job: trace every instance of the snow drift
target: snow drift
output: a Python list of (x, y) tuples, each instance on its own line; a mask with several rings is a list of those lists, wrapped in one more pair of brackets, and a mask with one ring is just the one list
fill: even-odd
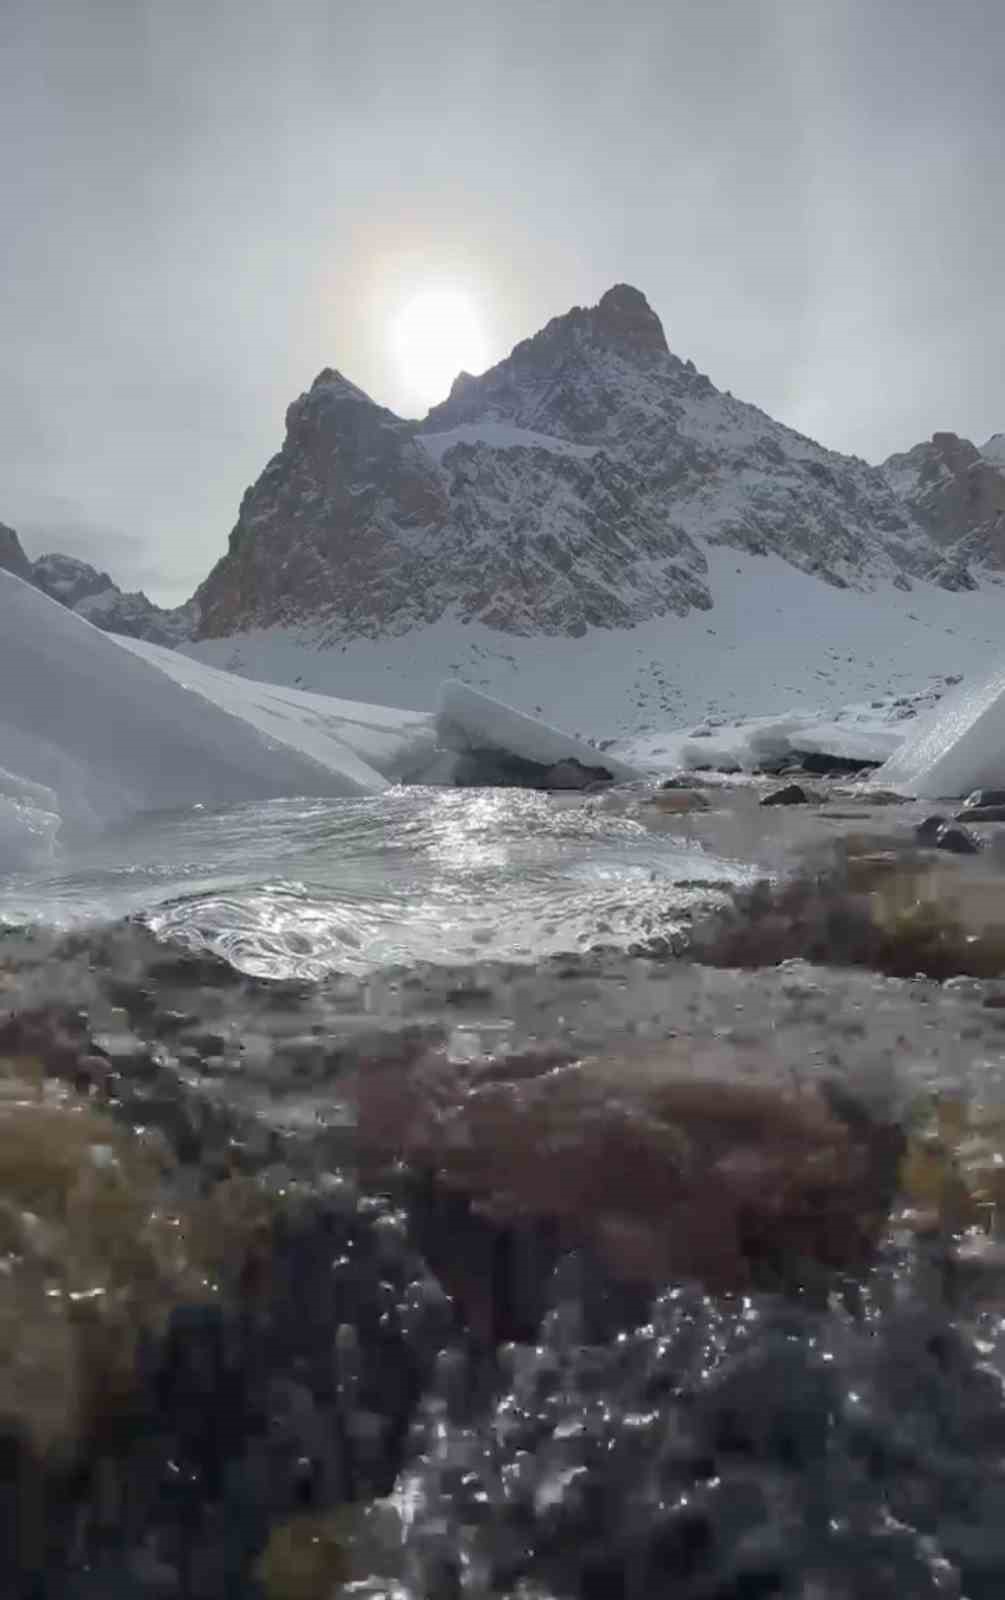
[(876, 774), (877, 783), (924, 798), (936, 799), (963, 795), (976, 788), (1005, 786), (1005, 665), (999, 664), (992, 673), (972, 684), (966, 684), (944, 697), (936, 708), (918, 722), (913, 733)]
[(748, 718), (734, 722), (717, 722), (692, 729), (639, 735), (615, 742), (621, 757), (652, 775), (691, 769), (733, 773), (753, 773), (818, 755), (845, 761), (881, 764), (898, 750), (904, 739), (904, 723), (890, 720), (890, 710), (885, 706), (876, 711), (860, 706), (849, 706), (833, 717), (824, 712)]

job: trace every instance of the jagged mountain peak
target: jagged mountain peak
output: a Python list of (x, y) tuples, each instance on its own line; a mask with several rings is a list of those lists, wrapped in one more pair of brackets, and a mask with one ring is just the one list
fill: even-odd
[(1005, 435), (995, 435), (980, 449), (970, 440), (949, 431), (935, 431), (929, 440), (888, 458), (883, 468), (889, 482), (938, 546), (950, 552), (957, 569), (963, 570), (971, 561), (993, 571), (1005, 568)]
[(980, 449), (981, 456), (986, 460), (997, 466), (1005, 468), (1005, 432), (997, 432), (990, 437)]
[(301, 398), (332, 401), (343, 401), (347, 400), (368, 405), (376, 405), (369, 395), (337, 369), (326, 367), (315, 378), (306, 397)]
[(16, 531), (0, 523), (0, 569), (8, 570), (52, 599), (104, 630), (147, 640), (172, 647), (192, 637), (197, 619), (193, 601), (173, 609), (158, 608), (143, 592), (124, 593), (106, 573), (77, 558), (56, 553), (48, 553), (32, 561), (26, 556)]
[(642, 353), (669, 354), (669, 347), (661, 321), (642, 292), (630, 285), (621, 282), (604, 293), (593, 313), (595, 327), (607, 337), (624, 347)]
[(576, 306), (549, 321), (541, 331), (516, 346), (510, 359), (514, 359), (524, 352), (541, 351), (562, 343), (594, 345), (598, 350), (613, 350), (627, 358), (644, 361), (669, 355), (670, 351), (662, 324), (643, 293), (631, 285), (621, 283), (613, 286), (604, 293), (596, 305), (588, 307)]
[(927, 577), (959, 586), (967, 576), (933, 543), (880, 469), (831, 452), (724, 392), (670, 350), (659, 318), (638, 288), (615, 284), (592, 307), (577, 306), (552, 320), (481, 376), (459, 373), (446, 400), (416, 424), (383, 409), (335, 369), (326, 368), (289, 410), (284, 446), (246, 496), (227, 553), (199, 591), (203, 636), (220, 637), (255, 626), (318, 626), (330, 642), (404, 634), (450, 617), (514, 635), (581, 634), (591, 627), (620, 627), (713, 606), (707, 550), (716, 545), (776, 557), (833, 585), (865, 589)]
[(447, 399), (430, 410), (422, 428), (434, 432), (489, 414), (529, 424), (528, 406), (546, 406), (556, 433), (581, 432), (618, 405), (618, 396), (646, 373), (657, 373), (680, 384), (708, 384), (690, 365), (679, 362), (671, 353), (659, 318), (639, 289), (620, 283), (609, 289), (593, 307), (576, 306), (551, 320), (535, 334), (517, 344), (508, 356), (479, 376), (461, 372), (455, 380)]
[(31, 583), (31, 564), (14, 529), (0, 522), (0, 570), (6, 570)]

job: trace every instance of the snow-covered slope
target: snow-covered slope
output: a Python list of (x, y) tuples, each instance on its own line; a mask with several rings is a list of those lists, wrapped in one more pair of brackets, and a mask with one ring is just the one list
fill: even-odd
[(709, 581), (717, 596), (715, 609), (672, 620), (656, 619), (629, 629), (592, 629), (582, 638), (557, 635), (518, 638), (451, 615), (414, 632), (317, 648), (315, 629), (268, 629), (182, 646), (185, 654), (243, 675), (360, 700), (423, 709), (433, 704), (442, 678), (457, 678), (524, 711), (583, 735), (618, 736), (649, 729), (691, 729), (711, 720), (823, 710), (831, 715), (848, 703), (908, 695), (951, 676), (986, 672), (1001, 650), (1002, 592), (994, 587), (967, 594), (919, 583), (908, 596), (889, 584), (864, 593), (823, 584), (775, 556), (756, 557), (719, 548), (708, 551)]
[[(149, 646), (127, 648), (11, 574), (0, 571), (0, 857), (7, 866), (49, 841), (60, 822), (99, 826), (143, 810), (219, 804), (295, 794), (345, 796), (379, 791), (387, 781), (328, 725), (288, 696), (285, 722), (281, 695), (266, 716), (252, 686), (239, 683), (226, 694), (216, 683), (220, 676), (187, 663), (190, 680), (185, 688), (162, 668), (178, 658)], [(408, 729), (416, 719), (404, 716), (400, 726)]]
[(422, 639), (430, 629), (465, 624), (490, 630), (501, 652), (523, 640), (576, 638), (663, 621), (709, 610), (719, 599), (708, 563), (717, 548), (775, 557), (829, 586), (871, 590), (945, 572), (940, 553), (879, 469), (824, 449), (725, 393), (669, 350), (660, 322), (639, 292), (622, 284), (593, 306), (558, 317), (482, 377), (460, 376), (447, 400), (420, 425), (400, 420), (330, 368), (288, 409), (286, 442), (245, 497), (226, 553), (198, 592), (201, 639), (230, 637), (252, 629), (307, 628), (318, 647), (338, 650), (364, 640)]

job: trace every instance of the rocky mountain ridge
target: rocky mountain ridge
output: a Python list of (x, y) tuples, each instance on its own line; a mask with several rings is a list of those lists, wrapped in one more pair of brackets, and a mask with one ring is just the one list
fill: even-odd
[(937, 543), (948, 550), (960, 565), (974, 564), (994, 572), (1005, 572), (1005, 434), (995, 434), (981, 447), (951, 432), (940, 432), (906, 452), (892, 455), (882, 467), (893, 488)]
[(713, 606), (706, 551), (715, 545), (776, 556), (831, 585), (868, 590), (885, 581), (907, 589), (919, 578), (956, 588), (973, 584), (958, 554), (935, 541), (882, 470), (823, 448), (728, 394), (671, 352), (659, 320), (639, 290), (619, 284), (592, 306), (560, 315), (482, 376), (460, 375), (445, 402), (417, 424), (380, 407), (338, 372), (327, 368), (288, 409), (285, 443), (243, 499), (227, 552), (197, 592), (200, 638), (222, 637), (253, 627), (314, 625), (325, 643), (401, 635), (447, 617), (482, 623), (506, 635), (582, 635), (589, 628), (619, 628)]
[(961, 590), (1005, 572), (1005, 434), (994, 435), (982, 448), (945, 432), (875, 467), (824, 448), (717, 387), (671, 349), (659, 319), (639, 290), (618, 284), (593, 307), (576, 307), (553, 320), (483, 375), (459, 374), (447, 399), (419, 423), (398, 417), (330, 367), (287, 410), (285, 442), (243, 498), (228, 550), (187, 605), (164, 611), (141, 593), (125, 594), (106, 573), (72, 557), (48, 555), (30, 562), (13, 530), (0, 525), (0, 563), (102, 628), (164, 645), (225, 638), (255, 628), (300, 630), (321, 646), (402, 638), (435, 624), (481, 623), (501, 638), (568, 638), (711, 610), (722, 595), (709, 565), (713, 550), (774, 557), (832, 587), (868, 592), (890, 583), (907, 592), (918, 580)]
[(192, 601), (173, 609), (158, 608), (142, 591), (126, 593), (104, 572), (79, 559), (56, 553), (46, 554), (34, 561), (29, 560), (14, 529), (0, 523), (0, 568), (11, 572), (103, 630), (173, 647), (192, 637), (196, 621), (196, 610)]

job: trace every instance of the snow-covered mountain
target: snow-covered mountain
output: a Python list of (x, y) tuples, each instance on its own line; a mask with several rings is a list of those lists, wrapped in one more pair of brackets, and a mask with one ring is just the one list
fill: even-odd
[(250, 628), (310, 625), (327, 645), (408, 634), (448, 618), (484, 625), (506, 636), (583, 636), (588, 629), (619, 629), (714, 606), (707, 552), (717, 545), (759, 555), (773, 554), (832, 585), (867, 591), (886, 581), (908, 588), (919, 577), (956, 584), (958, 577), (880, 470), (825, 449), (730, 396), (670, 351), (660, 321), (639, 291), (621, 284), (594, 306), (561, 315), (481, 377), (459, 376), (448, 399), (419, 424), (400, 419), (330, 368), (289, 408), (284, 446), (244, 498), (228, 550), (198, 592), (201, 639), (228, 636)]
[(78, 559), (60, 554), (47, 554), (32, 563), (30, 580), (43, 592), (105, 631), (173, 647), (193, 636), (197, 613), (193, 603), (170, 609), (158, 607), (142, 591), (124, 592), (107, 574)]
[(11, 572), (103, 630), (172, 647), (193, 636), (196, 618), (194, 602), (170, 610), (158, 607), (141, 591), (126, 593), (106, 573), (79, 559), (56, 553), (44, 555), (34, 561), (29, 560), (14, 529), (0, 523), (0, 569)]
[(938, 432), (909, 451), (891, 456), (883, 465), (890, 484), (937, 543), (952, 553), (961, 569), (971, 563), (995, 571), (1005, 570), (1005, 433), (994, 434), (982, 448), (950, 432)]

